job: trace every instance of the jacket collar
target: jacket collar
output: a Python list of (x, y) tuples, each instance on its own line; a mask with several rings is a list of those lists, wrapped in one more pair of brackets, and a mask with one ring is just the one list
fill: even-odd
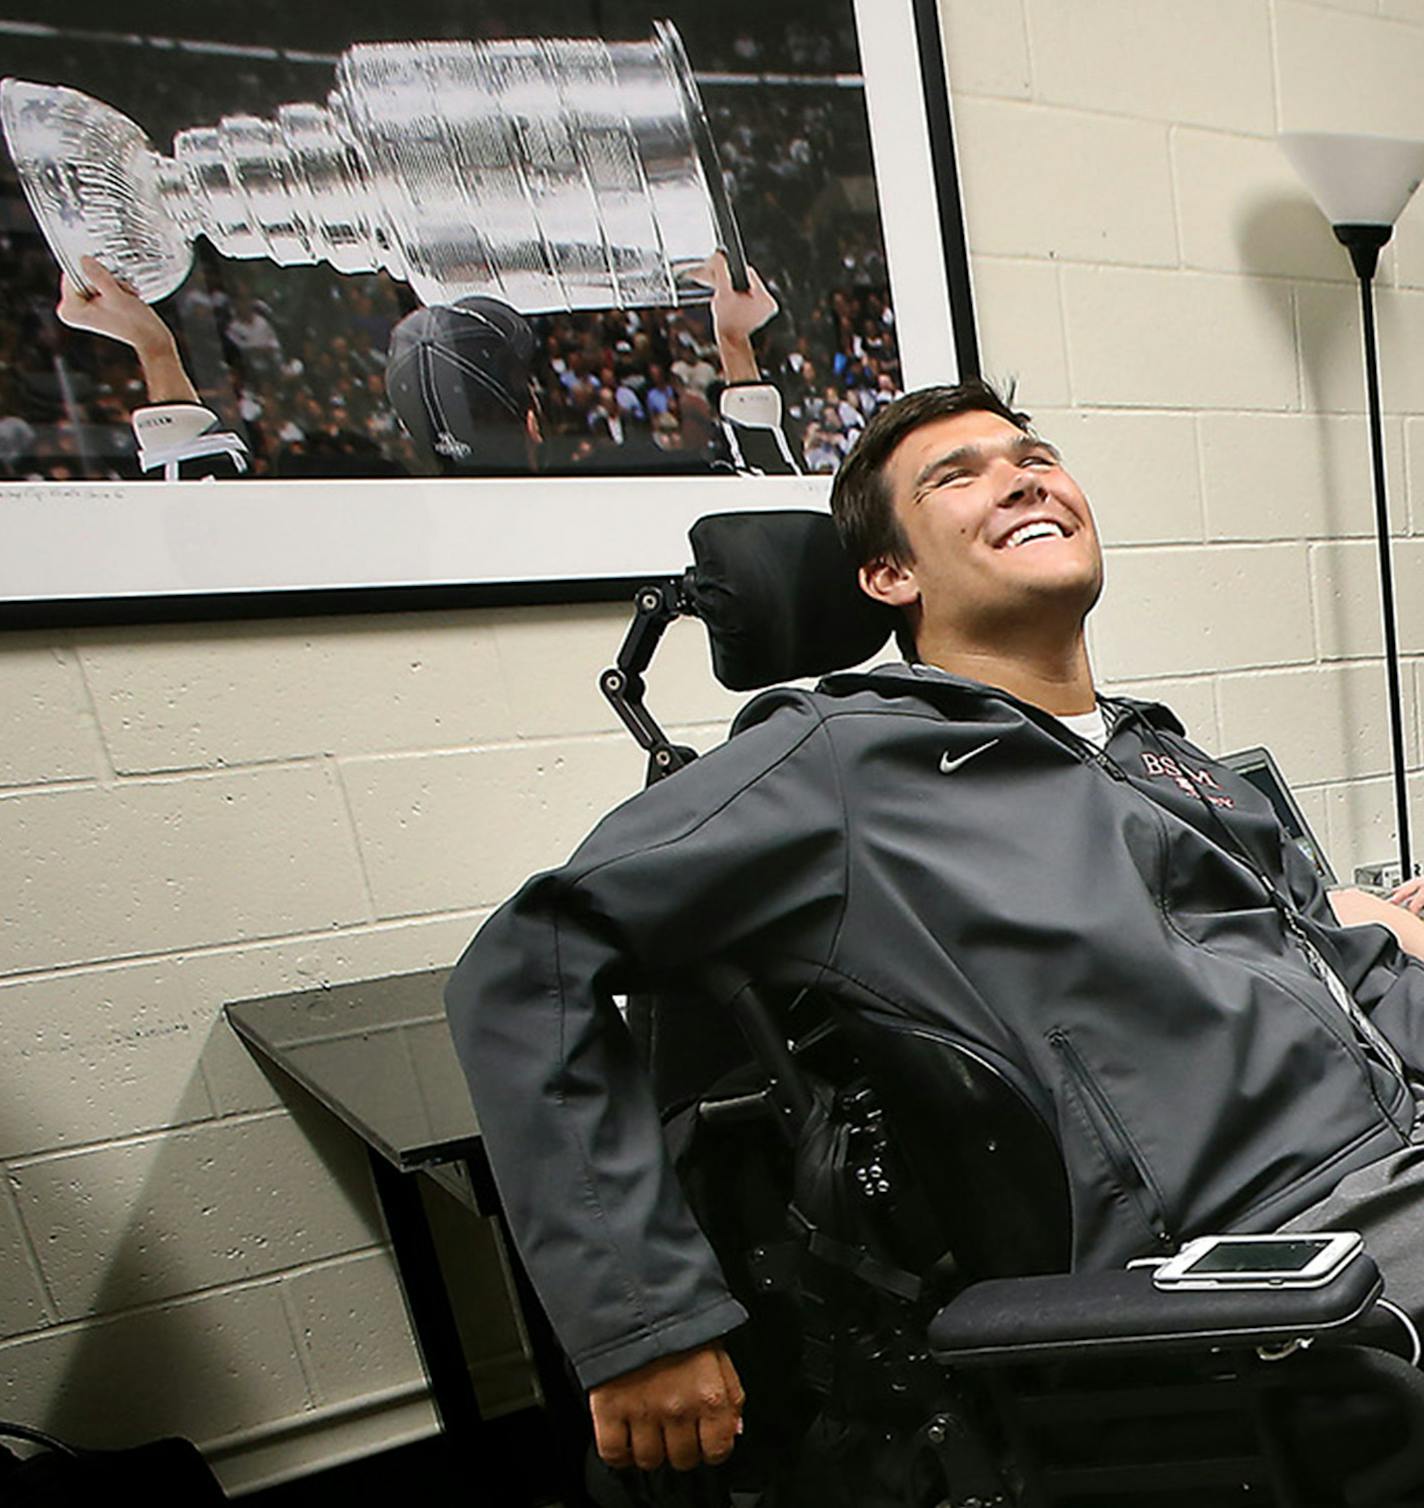
[[(920, 663), (893, 661), (878, 665), (868, 670), (838, 672), (821, 679), (816, 690), (832, 696), (841, 696), (869, 690), (889, 695), (915, 695), (933, 699), (947, 689), (971, 701), (990, 699), (1028, 708), (1026, 704), (1003, 690)], [(1155, 728), (1182, 735), (1186, 730), (1174, 713), (1162, 703), (1125, 696), (1100, 696), (1099, 700), (1116, 712), (1118, 721), (1126, 715), (1139, 718)], [(1031, 708), (1036, 713), (1043, 709)]]

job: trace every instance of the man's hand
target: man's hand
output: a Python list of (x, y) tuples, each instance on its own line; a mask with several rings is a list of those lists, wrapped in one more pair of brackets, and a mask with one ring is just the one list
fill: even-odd
[(1348, 887), (1328, 892), (1328, 900), (1338, 922), (1345, 926), (1380, 924), (1393, 933), (1403, 950), (1414, 957), (1424, 960), (1424, 921), (1407, 906), (1392, 904), (1384, 899), (1353, 888)]
[(728, 1458), (740, 1429), (744, 1392), (730, 1357), (720, 1345), (709, 1346), (663, 1358), (590, 1389), (589, 1397), (598, 1454), (610, 1467), (653, 1470), (666, 1461), (679, 1471), (690, 1470), (703, 1462), (716, 1465)]
[(1424, 877), (1417, 877), (1406, 881), (1393, 892), (1389, 898), (1392, 903), (1412, 912), (1416, 915), (1424, 915)]
[(92, 256), (82, 257), (80, 266), (91, 287), (84, 289), (64, 273), (61, 278), (61, 298), (56, 310), (57, 317), (68, 326), (107, 336), (130, 346), (138, 356), (150, 402), (197, 401), (197, 394), (181, 363), (174, 338), (162, 318), (126, 283), (120, 280)]
[(67, 325), (105, 335), (129, 345), (141, 354), (145, 347), (159, 348), (173, 344), (171, 334), (157, 313), (126, 283), (121, 281), (92, 256), (81, 258), (81, 268), (90, 285), (87, 289), (74, 282), (66, 272), (61, 279), (61, 298), (56, 310), (57, 317)]
[(725, 254), (719, 250), (689, 274), (696, 281), (713, 289), (711, 308), (712, 320), (725, 380), (729, 382), (754, 382), (761, 378), (751, 344), (751, 335), (779, 313), (779, 306), (754, 268), (748, 266), (749, 289), (739, 293), (732, 286)]

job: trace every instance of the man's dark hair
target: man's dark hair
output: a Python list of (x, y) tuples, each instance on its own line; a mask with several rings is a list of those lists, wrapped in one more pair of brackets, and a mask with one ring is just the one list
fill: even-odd
[(885, 472), (886, 462), (903, 439), (927, 423), (969, 412), (994, 413), (1028, 434), (1032, 432), (1028, 415), (1011, 407), (1012, 391), (1007, 400), (985, 380), (973, 377), (955, 385), (936, 386), (908, 393), (884, 407), (869, 421), (836, 474), (831, 491), (831, 510), (845, 549), (856, 567), (883, 559), (910, 564), (914, 555), (896, 514)]

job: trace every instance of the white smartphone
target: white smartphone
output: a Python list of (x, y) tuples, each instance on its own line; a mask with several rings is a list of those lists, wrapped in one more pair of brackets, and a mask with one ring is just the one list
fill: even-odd
[(1153, 1281), (1158, 1288), (1191, 1289), (1319, 1287), (1329, 1282), (1363, 1251), (1363, 1238), (1356, 1232), (1323, 1232), (1310, 1234), (1209, 1236), (1190, 1240), (1179, 1253), (1153, 1270)]

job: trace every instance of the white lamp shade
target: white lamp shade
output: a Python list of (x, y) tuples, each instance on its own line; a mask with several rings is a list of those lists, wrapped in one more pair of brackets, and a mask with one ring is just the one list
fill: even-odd
[(1332, 225), (1356, 224), (1392, 227), (1424, 176), (1424, 141), (1377, 136), (1319, 132), (1283, 132), (1279, 137), (1280, 145)]

